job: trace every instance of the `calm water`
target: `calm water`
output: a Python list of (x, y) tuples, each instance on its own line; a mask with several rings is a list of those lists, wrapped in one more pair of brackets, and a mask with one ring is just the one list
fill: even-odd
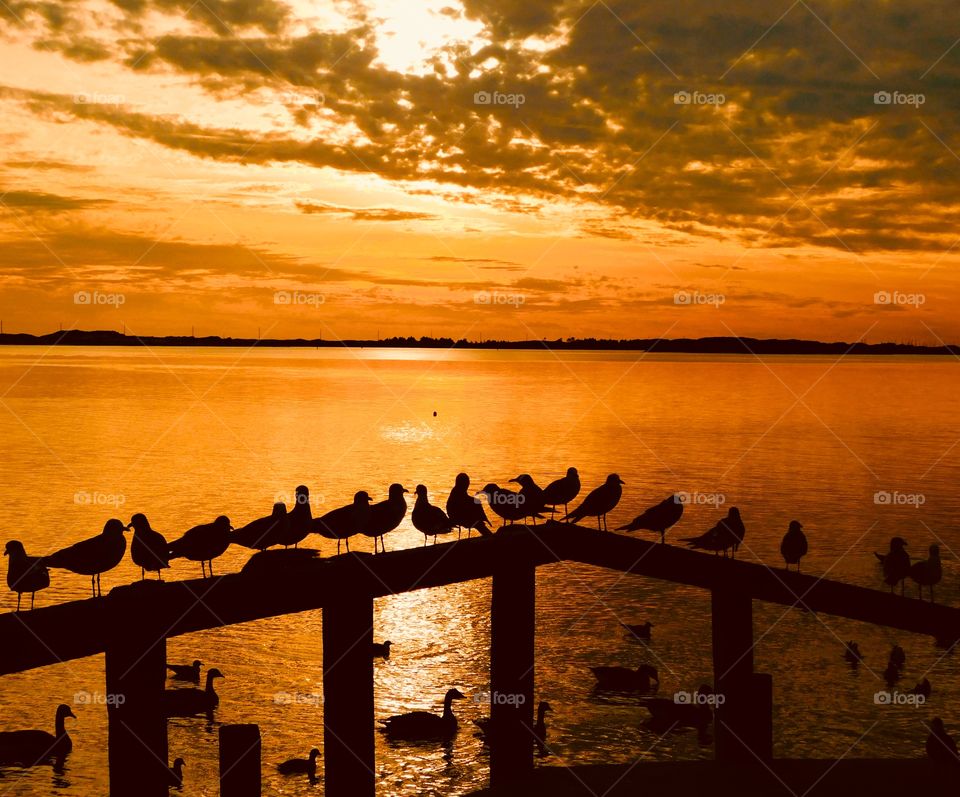
[[(39, 554), (99, 532), (105, 518), (142, 512), (169, 538), (225, 512), (237, 526), (263, 514), (301, 482), (310, 486), (315, 515), (347, 502), (358, 488), (381, 500), (389, 483), (426, 484), (441, 505), (457, 471), (467, 470), (477, 487), (530, 471), (542, 484), (576, 464), (587, 487), (616, 470), (626, 482), (624, 499), (610, 520), (624, 522), (674, 490), (724, 497), (727, 506), (690, 505), (673, 538), (705, 532), (731, 504), (740, 507), (747, 527), (745, 556), (780, 566), (778, 543), (790, 519), (801, 519), (812, 544), (803, 569), (871, 587), (881, 584), (872, 550), (884, 550), (890, 535), (904, 535), (915, 557), (939, 540), (945, 569), (937, 599), (957, 604), (960, 405), (955, 359), (766, 358), (529, 352), (40, 349), (0, 348), (0, 434), (4, 443), (0, 529)], [(550, 764), (710, 756), (691, 733), (659, 738), (643, 726), (647, 712), (630, 701), (603, 701), (592, 695), (591, 664), (657, 665), (666, 695), (711, 680), (708, 595), (693, 589), (561, 563), (539, 571), (537, 696), (552, 703)], [(960, 655), (943, 653), (931, 640), (757, 604), (757, 669), (774, 674), (776, 754), (789, 756), (921, 756), (927, 720), (938, 714), (960, 731)], [(169, 661), (201, 660), (224, 671), (217, 722), (258, 722), (264, 735), (265, 794), (316, 794), (323, 789), (275, 775), (273, 763), (322, 745), (322, 708), (308, 697), (321, 692), (321, 614), (314, 612), (176, 638), (168, 643)], [(394, 658), (376, 665), (377, 714), (437, 708), (445, 689), (457, 685), (470, 696), (488, 686), (489, 583), (479, 582), (379, 600), (375, 638), (394, 641)], [(452, 749), (377, 745), (381, 795), (462, 794), (486, 783), (487, 759), (469, 721), (488, 709), (469, 700), (460, 703), (461, 731)], [(66, 773), (56, 777), (48, 767), (2, 773), (0, 795), (106, 794), (106, 708), (80, 704)], [(54, 707), (79, 692), (102, 693), (103, 661), (97, 657), (0, 679), (0, 728), (52, 727)], [(216, 795), (216, 730), (202, 719), (171, 721), (170, 754), (187, 760), (185, 795)], [(890, 645), (897, 638), (907, 651), (906, 687), (928, 675), (936, 691), (924, 709), (878, 707), (873, 703)], [(87, 578), (54, 570), (52, 587), (38, 596), (39, 606), (88, 596)], [(649, 647), (623, 637), (617, 621), (656, 623)], [(386, 539), (388, 550), (423, 544), (408, 519)], [(858, 639), (867, 664), (854, 673), (842, 661), (842, 641)], [(876, 504), (877, 490), (922, 496), (923, 506)], [(103, 578), (104, 590), (140, 577), (128, 560)], [(217, 563), (218, 573), (240, 568), (250, 552), (233, 548)], [(169, 578), (195, 577), (198, 567), (176, 561)], [(3, 592), (5, 609), (15, 607), (15, 595)], [(299, 703), (283, 703), (283, 693), (301, 696)]]

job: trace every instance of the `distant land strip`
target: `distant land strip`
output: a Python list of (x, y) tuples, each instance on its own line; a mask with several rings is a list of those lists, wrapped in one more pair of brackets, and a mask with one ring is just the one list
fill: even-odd
[(508, 341), (496, 340), (472, 341), (442, 337), (393, 337), (375, 340), (233, 338), (216, 336), (134, 336), (111, 330), (98, 331), (68, 330), (40, 335), (21, 333), (0, 333), (0, 345), (135, 346), (307, 348), (418, 348), (516, 350), (588, 350), (641, 351), (655, 353), (828, 355), (835, 354), (884, 355), (960, 355), (960, 346), (953, 344), (934, 346), (887, 342), (871, 344), (866, 343), (828, 342), (793, 339), (760, 339), (748, 337), (665, 338), (635, 339), (571, 338)]

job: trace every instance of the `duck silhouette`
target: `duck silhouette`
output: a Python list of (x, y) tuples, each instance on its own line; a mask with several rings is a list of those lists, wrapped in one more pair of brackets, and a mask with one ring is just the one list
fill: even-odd
[[(673, 699), (663, 698), (641, 698), (641, 702), (651, 714), (650, 727), (660, 733), (684, 727), (692, 727), (704, 734), (713, 717), (709, 698), (714, 695), (714, 690), (708, 685), (702, 684), (690, 695), (686, 693), (677, 693)], [(678, 699), (681, 694), (685, 699)]]
[(317, 766), (317, 759), (320, 755), (320, 750), (314, 746), (306, 759), (300, 758), (295, 758), (287, 760), (277, 765), (277, 770), (280, 774), (287, 775), (306, 774), (311, 781), (316, 780)]
[(416, 499), (411, 515), (411, 520), (415, 528), (424, 534), (424, 545), (426, 545), (428, 537), (433, 536), (435, 543), (437, 535), (451, 533), (454, 525), (444, 511), (438, 507), (434, 506), (429, 502), (426, 485), (420, 484), (415, 487)]
[(466, 697), (458, 689), (450, 688), (445, 695), (443, 703), (443, 713), (439, 715), (424, 711), (415, 711), (390, 717), (380, 721), (383, 731), (389, 739), (416, 741), (447, 740), (451, 738), (457, 733), (458, 723), (452, 709), (452, 701)]
[(65, 569), (78, 574), (90, 576), (93, 596), (103, 595), (100, 588), (100, 575), (114, 568), (122, 561), (126, 548), (126, 540), (124, 533), (127, 527), (118, 519), (110, 519), (105, 524), (102, 531), (99, 535), (86, 539), (41, 558), (42, 564), (52, 568)]
[(883, 676), (888, 686), (892, 686), (901, 678), (901, 671), (892, 660), (889, 660), (883, 674)]
[(169, 546), (163, 535), (152, 528), (146, 516), (142, 512), (133, 515), (127, 528), (133, 528), (134, 532), (130, 547), (131, 557), (134, 563), (141, 568), (141, 579), (145, 579), (145, 571), (157, 572), (158, 579), (162, 580), (161, 570), (169, 568)]
[(916, 684), (914, 688), (910, 690), (910, 694), (917, 695), (921, 695), (928, 700), (932, 691), (932, 686), (929, 680), (925, 676), (920, 682)]
[(398, 527), (406, 515), (407, 505), (404, 494), (408, 492), (400, 483), (394, 483), (389, 487), (387, 500), (370, 505), (369, 518), (363, 530), (363, 535), (374, 538), (376, 554), (378, 545), (382, 546), (385, 553), (384, 536)]
[(183, 782), (183, 770), (186, 763), (182, 757), (177, 757), (174, 761), (172, 766), (168, 769), (167, 778), (167, 782), (168, 786), (178, 789), (182, 788)]
[(905, 652), (902, 647), (895, 643), (892, 647), (889, 657), (889, 661), (901, 671), (905, 666), (906, 658)]
[(370, 514), (370, 497), (367, 492), (362, 490), (355, 493), (353, 503), (334, 509), (313, 521), (313, 533), (317, 533), (326, 538), (337, 540), (337, 552), (339, 555), (341, 540), (345, 541), (347, 553), (349, 550), (349, 538), (363, 532), (369, 522)]
[(590, 667), (597, 681), (596, 688), (601, 690), (624, 691), (636, 691), (649, 692), (655, 685), (659, 687), (659, 679), (657, 670), (649, 664), (641, 664), (638, 668), (632, 669), (620, 666)]
[(55, 714), (55, 730), (53, 734), (42, 730), (25, 730), (0, 732), (0, 764), (28, 767), (63, 758), (72, 750), (72, 742), (65, 728), (65, 719), (69, 717), (77, 719), (67, 704), (59, 704)]
[(918, 586), (920, 600), (923, 600), (923, 586), (929, 587), (931, 603), (934, 599), (933, 588), (942, 579), (942, 570), (938, 544), (932, 544), (929, 548), (929, 556), (927, 560), (919, 560), (910, 565), (909, 576)]
[(526, 498), (519, 492), (515, 492), (508, 489), (499, 487), (496, 483), (488, 483), (478, 494), (478, 501), (480, 495), (486, 496), (488, 505), (493, 512), (502, 519), (501, 528), (508, 522), (515, 523), (524, 519), (529, 514), (524, 506)]
[(294, 506), (288, 513), (287, 522), (281, 529), (277, 537), (279, 543), (285, 547), (292, 546), (296, 547), (312, 532), (312, 514), (309, 496), (309, 489), (304, 485), (298, 485), (295, 490)]
[(928, 757), (938, 765), (954, 767), (960, 764), (960, 756), (955, 741), (947, 731), (941, 718), (936, 717), (931, 722), (925, 746)]
[(174, 680), (181, 680), (195, 683), (199, 683), (202, 664), (201, 660), (195, 660), (189, 665), (166, 664), (166, 669), (172, 673), (170, 677)]
[(684, 509), (682, 497), (678, 494), (674, 494), (652, 507), (647, 509), (628, 524), (617, 528), (618, 531), (626, 531), (630, 532), (644, 530), (659, 533), (661, 537), (661, 543), (665, 543), (665, 533), (681, 519)]
[(651, 639), (653, 623), (649, 621), (642, 624), (633, 624), (621, 623), (621, 625), (635, 637), (641, 639)]
[(522, 474), (509, 481), (519, 484), (521, 487), (519, 494), (523, 499), (521, 505), (526, 513), (523, 519), (530, 517), (535, 526), (537, 517), (543, 517), (542, 513), (545, 507), (544, 490), (538, 486), (533, 478), (528, 474)]
[(446, 512), (451, 522), (460, 529), (466, 527), (468, 538), (475, 528), (481, 535), (488, 536), (492, 533), (489, 531), (490, 524), (481, 502), (476, 499), (469, 493), (470, 479), (467, 473), (459, 473), (456, 477), (454, 486), (451, 490), (446, 503)]
[(865, 657), (861, 652), (857, 643), (853, 641), (847, 641), (845, 645), (844, 659), (850, 664), (855, 667), (862, 661), (863, 661)]
[(219, 697), (214, 688), (214, 679), (225, 677), (218, 668), (212, 668), (207, 672), (205, 689), (191, 688), (165, 689), (164, 694), (164, 712), (167, 717), (176, 716), (192, 716), (200, 714), (210, 714), (219, 704)]
[(179, 538), (170, 543), (168, 549), (169, 559), (183, 558), (201, 563), (203, 578), (207, 577), (207, 568), (209, 564), (209, 574), (213, 576), (212, 561), (224, 554), (231, 542), (231, 533), (233, 529), (227, 516), (221, 515), (211, 522), (192, 527)]
[(617, 474), (609, 474), (604, 483), (590, 492), (581, 504), (571, 512), (566, 515), (562, 520), (577, 523), (585, 517), (597, 517), (598, 530), (607, 530), (606, 521), (606, 515), (616, 507), (620, 500), (624, 483)]
[(29, 592), (31, 597), (30, 608), (34, 608), (35, 593), (48, 587), (50, 583), (48, 568), (43, 564), (42, 557), (28, 556), (21, 541), (11, 540), (6, 543), (4, 555), (8, 557), (7, 583), (10, 590), (17, 593), (18, 598), (16, 612), (20, 611), (21, 599), (23, 592)]
[(875, 557), (881, 562), (885, 583), (890, 586), (891, 594), (898, 582), (901, 586), (901, 595), (905, 594), (905, 580), (909, 574), (911, 566), (910, 557), (906, 550), (907, 542), (899, 536), (894, 536), (890, 541), (888, 554), (874, 553)]
[(281, 539), (286, 537), (286, 526), (289, 520), (285, 504), (277, 501), (273, 506), (273, 510), (269, 516), (261, 517), (234, 531), (230, 538), (231, 543), (258, 550), (264, 550), (275, 545), (282, 544)]
[(388, 640), (382, 643), (372, 643), (372, 654), (374, 658), (378, 658), (389, 659), (392, 642)]
[(578, 472), (574, 466), (567, 469), (566, 475), (548, 484), (543, 490), (544, 507), (551, 509), (551, 518), (561, 503), (564, 508), (564, 514), (568, 513), (568, 504), (576, 498), (580, 491), (581, 484)]
[[(542, 700), (538, 703), (537, 712), (537, 719), (532, 729), (535, 742), (541, 747), (545, 744), (547, 731), (545, 720), (546, 713), (553, 710), (551, 705), (546, 700)], [(487, 743), (494, 727), (493, 722), (491, 717), (476, 718), (472, 720), (473, 724), (479, 729), (479, 736)]]
[(801, 525), (799, 521), (793, 520), (790, 523), (787, 531), (781, 541), (780, 550), (785, 562), (786, 569), (789, 569), (790, 565), (796, 565), (798, 573), (800, 570), (800, 561), (808, 550), (808, 542)]

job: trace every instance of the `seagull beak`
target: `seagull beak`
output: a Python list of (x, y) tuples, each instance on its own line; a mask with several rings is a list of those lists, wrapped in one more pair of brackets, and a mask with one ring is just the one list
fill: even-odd
[(624, 485), (627, 483), (622, 480), (623, 479), (619, 479), (619, 484)]
[(512, 478), (508, 480), (510, 481), (508, 482), (519, 483), (517, 478)]

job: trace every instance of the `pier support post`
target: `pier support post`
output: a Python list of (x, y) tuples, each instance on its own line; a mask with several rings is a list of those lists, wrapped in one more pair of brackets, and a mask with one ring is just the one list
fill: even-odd
[(322, 633), (323, 637), (324, 745), (325, 793), (331, 797), (374, 797), (376, 784), (374, 743), (375, 737), (374, 694), (372, 645), (373, 639), (373, 600), (369, 595), (345, 594), (332, 605), (323, 607)]
[(533, 772), (534, 737), (533, 730), (535, 660), (535, 600), (536, 568), (531, 562), (510, 562), (493, 574), (491, 608), (491, 635), (490, 732), (489, 737), (491, 786), (495, 788)]
[(750, 595), (733, 590), (720, 588), (712, 590), (712, 639), (715, 689), (721, 702), (715, 710), (715, 748), (717, 760), (750, 763), (769, 760), (772, 756), (772, 681), (769, 675), (754, 674), (752, 603)]
[(259, 726), (255, 724), (222, 725), (219, 730), (219, 753), (220, 797), (261, 797), (261, 739)]
[(111, 640), (106, 649), (105, 662), (108, 740), (109, 792), (112, 797), (168, 797), (167, 777), (168, 757), (167, 723), (163, 708), (163, 702), (166, 674), (166, 640), (143, 639), (133, 627), (125, 627), (124, 634)]

